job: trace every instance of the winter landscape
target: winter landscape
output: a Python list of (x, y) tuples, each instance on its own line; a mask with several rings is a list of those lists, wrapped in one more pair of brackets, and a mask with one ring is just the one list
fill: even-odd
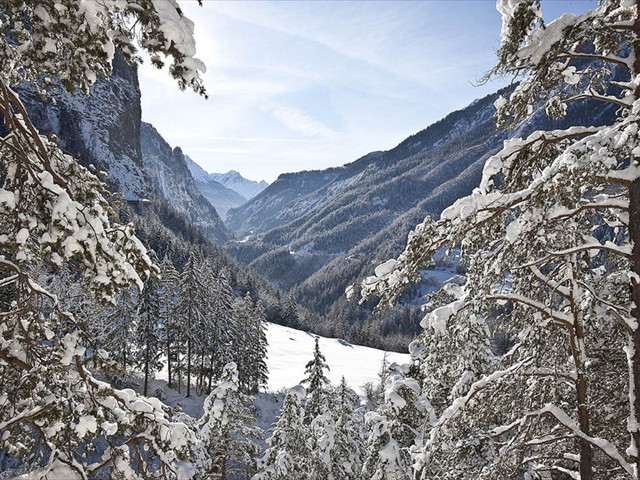
[(445, 479), (548, 480), (639, 479), (640, 463), (640, 0), (525, 0), (414, 2), (191, 2), (175, 0), (1, 0), (0, 11), (0, 479), (440, 480)]

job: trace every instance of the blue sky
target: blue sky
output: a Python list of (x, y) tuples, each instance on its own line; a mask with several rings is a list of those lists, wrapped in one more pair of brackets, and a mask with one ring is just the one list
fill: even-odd
[[(494, 63), (502, 23), (493, 0), (361, 1), (205, 1), (202, 8), (194, 1), (181, 1), (181, 9), (194, 21), (198, 56), (208, 65), (204, 80), (211, 99), (205, 100), (190, 92), (180, 92), (170, 76), (145, 64), (140, 69), (143, 120), (152, 123), (172, 146), (181, 146), (183, 151), (209, 172), (236, 170), (249, 179), (272, 182), (280, 173), (324, 168), (346, 164), (372, 151), (392, 148), (408, 136), (505, 84), (501, 79), (479, 87), (476, 82)], [(547, 21), (566, 11), (579, 13), (597, 4), (595, 0), (542, 0), (543, 12)]]

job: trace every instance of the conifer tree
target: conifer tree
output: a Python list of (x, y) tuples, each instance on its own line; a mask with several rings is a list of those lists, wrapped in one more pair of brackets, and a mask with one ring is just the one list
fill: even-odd
[(266, 363), (268, 344), (266, 332), (266, 318), (264, 309), (262, 303), (259, 301), (254, 304), (249, 328), (249, 336), (250, 340), (249, 344), (250, 354), (248, 357), (249, 365), (248, 369), (251, 373), (248, 384), (248, 392), (255, 395), (259, 390), (267, 385), (269, 374), (268, 368)]
[(366, 421), (368, 428), (367, 450), (363, 468), (364, 476), (373, 480), (409, 480), (413, 478), (413, 472), (411, 454), (411, 448), (415, 442), (419, 427), (423, 421), (423, 411), (422, 404), (419, 399), (420, 387), (417, 381), (405, 375), (409, 366), (398, 366), (393, 364), (387, 378), (384, 402), (377, 410), (366, 414)]
[(271, 436), (267, 440), (268, 447), (258, 463), (258, 473), (251, 479), (256, 480), (287, 480), (291, 479), (308, 480), (310, 472), (308, 467), (309, 447), (307, 442), (308, 428), (303, 422), (304, 411), (301, 405), (300, 398), (304, 389), (298, 389), (294, 388), (289, 391), (285, 397), (282, 409), (273, 429)]
[(161, 360), (163, 351), (163, 340), (160, 335), (161, 331), (161, 310), (159, 290), (159, 280), (152, 275), (145, 282), (138, 301), (136, 320), (136, 329), (135, 344), (137, 348), (136, 363), (138, 367), (142, 369), (144, 375), (143, 392), (144, 397), (148, 395), (148, 384), (154, 373), (159, 370), (162, 366)]
[(136, 313), (136, 303), (134, 299), (133, 293), (136, 289), (132, 288), (124, 288), (119, 291), (117, 295), (115, 304), (107, 308), (106, 313), (106, 323), (104, 335), (105, 347), (120, 364), (125, 371), (133, 363), (134, 359), (131, 353), (131, 345), (133, 344)]
[(200, 375), (200, 387), (204, 388), (204, 381), (206, 376), (209, 387), (213, 379), (218, 379), (225, 364), (236, 359), (237, 353), (233, 351), (233, 340), (237, 335), (237, 325), (232, 306), (233, 293), (224, 271), (214, 272), (210, 265), (205, 265), (202, 272), (209, 280), (210, 288), (208, 294), (209, 306), (207, 315), (203, 319), (200, 332), (204, 337), (202, 348), (202, 371)]
[(203, 274), (193, 250), (189, 255), (188, 259), (180, 276), (180, 286), (179, 299), (176, 309), (177, 317), (186, 347), (186, 394), (188, 398), (191, 394), (191, 384), (194, 356), (203, 343), (202, 335), (197, 329), (209, 312), (209, 300), (207, 296), (206, 280), (203, 278)]
[[(170, 388), (174, 385), (174, 366), (179, 363), (180, 347), (180, 333), (178, 329), (177, 316), (177, 309), (179, 290), (179, 274), (169, 257), (165, 256), (163, 260), (159, 265), (161, 278), (159, 289), (159, 299), (161, 307), (161, 324), (163, 337), (165, 345), (164, 350), (167, 361), (167, 366), (168, 384)], [(181, 380), (178, 378), (178, 385)]]
[(330, 472), (334, 479), (355, 480), (363, 479), (362, 472), (365, 450), (365, 444), (364, 419), (361, 412), (354, 409), (355, 402), (359, 401), (358, 395), (347, 386), (345, 378), (343, 376), (340, 384), (334, 393), (333, 408), (333, 415), (335, 419), (335, 429), (333, 435), (333, 443), (331, 451)]
[(235, 478), (239, 475), (247, 476), (255, 473), (255, 458), (260, 450), (254, 440), (259, 438), (261, 433), (260, 429), (253, 426), (255, 419), (248, 407), (251, 398), (241, 392), (239, 388), (238, 373), (235, 363), (231, 362), (224, 367), (220, 378), (213, 389), (204, 402), (204, 413), (199, 422), (201, 445), (199, 464), (200, 472), (203, 478)]
[(302, 380), (301, 384), (307, 384), (307, 400), (305, 406), (305, 413), (304, 420), (306, 424), (310, 424), (313, 419), (321, 415), (329, 407), (329, 387), (330, 383), (324, 371), (329, 369), (324, 356), (320, 351), (318, 337), (316, 337), (313, 355), (313, 359), (306, 364), (305, 369), (306, 377)]
[(237, 357), (240, 385), (243, 392), (250, 394), (256, 394), (260, 388), (267, 384), (268, 372), (266, 364), (267, 344), (265, 329), (265, 315), (260, 302), (254, 304), (248, 293), (244, 298), (238, 299), (233, 306), (234, 314), (237, 324), (237, 332), (235, 337), (233, 350)]

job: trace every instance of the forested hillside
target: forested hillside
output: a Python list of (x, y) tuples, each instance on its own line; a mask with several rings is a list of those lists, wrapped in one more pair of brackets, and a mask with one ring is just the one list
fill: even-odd
[[(229, 212), (229, 225), (236, 228), (239, 236), (253, 233), (241, 242), (232, 242), (226, 247), (236, 257), (276, 284), (290, 291), (295, 300), (324, 318), (324, 323), (315, 327), (324, 334), (342, 336), (350, 340), (384, 348), (403, 349), (418, 331), (419, 311), (414, 306), (372, 314), (372, 304), (357, 306), (346, 299), (345, 288), (371, 274), (371, 266), (399, 256), (411, 229), (428, 215), (438, 219), (442, 210), (459, 198), (471, 193), (480, 181), (483, 166), (487, 159), (500, 149), (505, 140), (526, 135), (538, 129), (551, 129), (583, 124), (600, 125), (612, 122), (616, 108), (591, 102), (569, 106), (565, 118), (551, 121), (540, 106), (529, 119), (514, 130), (496, 129), (494, 119), (496, 98), (513, 90), (508, 89), (486, 97), (409, 137), (392, 150), (372, 153), (344, 167), (315, 172), (285, 174), (250, 202)], [(414, 303), (417, 291), (405, 294), (405, 300)]]

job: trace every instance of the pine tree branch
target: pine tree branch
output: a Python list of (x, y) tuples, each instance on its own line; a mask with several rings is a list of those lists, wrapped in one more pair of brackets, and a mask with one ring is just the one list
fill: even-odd
[(631, 59), (617, 56), (613, 55), (604, 55), (581, 53), (573, 51), (566, 51), (558, 55), (558, 58), (579, 59), (585, 59), (605, 62), (606, 63), (612, 63), (618, 65), (623, 66), (629, 69), (631, 68)]

